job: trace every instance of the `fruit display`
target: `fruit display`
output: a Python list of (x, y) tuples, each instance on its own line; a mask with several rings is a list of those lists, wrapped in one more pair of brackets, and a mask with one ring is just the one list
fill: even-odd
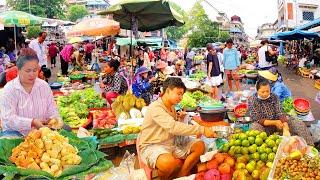
[(273, 179), (277, 180), (286, 179), (306, 180), (307, 179), (320, 179), (320, 157), (318, 156), (313, 158), (307, 155), (305, 155), (302, 157), (297, 159), (295, 158), (287, 157), (280, 159), (276, 167)]
[(116, 117), (112, 110), (93, 110), (95, 111), (91, 111), (93, 116), (93, 128), (107, 128), (111, 129), (115, 126), (117, 122)]
[(117, 130), (105, 129), (93, 129), (92, 131), (94, 136), (95, 136), (100, 139), (107, 137), (116, 135), (118, 134), (122, 134), (122, 132)]
[[(132, 93), (128, 92), (126, 95), (122, 95), (117, 97), (115, 101), (113, 102), (111, 106), (117, 118), (118, 118), (121, 116), (122, 119), (129, 119), (131, 118), (130, 114), (130, 110), (133, 108), (135, 108), (140, 111), (142, 110), (142, 108), (146, 106), (144, 99), (140, 98), (138, 98), (134, 95)], [(135, 114), (137, 113), (132, 113)]]
[(126, 135), (129, 134), (138, 134), (140, 131), (141, 130), (140, 127), (136, 126), (127, 126), (123, 128), (122, 133)]
[(89, 108), (100, 108), (104, 106), (105, 101), (101, 98), (99, 94), (94, 91), (95, 90), (91, 88), (81, 91), (77, 91), (73, 92), (70, 96), (59, 96), (57, 99), (57, 103), (60, 114), (64, 122), (73, 128), (77, 128), (84, 124), (87, 120), (87, 117), (89, 113)]
[(225, 179), (231, 179), (235, 166), (235, 159), (226, 153), (216, 153), (213, 158), (209, 161), (205, 163), (202, 163), (198, 164), (197, 169), (198, 167), (198, 172), (195, 179), (197, 180), (201, 180), (218, 179), (216, 180)]
[(255, 179), (267, 179), (270, 169), (272, 165), (281, 140), (279, 136), (275, 134), (268, 136), (266, 132), (262, 132), (255, 130), (250, 130), (244, 133), (232, 134), (229, 139), (229, 142), (223, 145), (221, 149), (222, 152), (227, 153), (231, 156), (236, 158), (235, 171), (233, 175), (234, 178), (243, 179), (251, 177)]
[(33, 130), (25, 137), (25, 141), (23, 142), (12, 150), (12, 154), (9, 159), (20, 168), (27, 169), (31, 169), (42, 170), (47, 172), (54, 176), (59, 176), (62, 172), (62, 171), (80, 163), (82, 159), (78, 154), (78, 149), (69, 144), (68, 138), (64, 137), (57, 132), (53, 131), (46, 127), (39, 130)]

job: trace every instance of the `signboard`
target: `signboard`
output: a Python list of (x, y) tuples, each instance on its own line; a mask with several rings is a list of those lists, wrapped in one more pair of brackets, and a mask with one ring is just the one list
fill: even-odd
[(287, 3), (287, 8), (288, 16), (288, 20), (292, 20), (293, 18), (293, 3)]

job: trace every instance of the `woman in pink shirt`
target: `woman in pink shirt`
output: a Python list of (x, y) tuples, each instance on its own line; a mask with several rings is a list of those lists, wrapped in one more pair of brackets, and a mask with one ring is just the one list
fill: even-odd
[[(38, 64), (39, 62), (37, 56), (32, 53), (25, 55), (20, 55), (18, 59), (16, 64), (18, 69), (18, 76), (14, 79), (6, 84), (3, 90), (2, 96), (0, 98), (0, 110), (1, 114), (2, 124), (3, 131), (17, 131), (23, 135), (27, 135), (32, 129), (38, 129), (46, 125), (50, 118), (59, 118), (59, 114), (54, 99), (53, 95), (48, 83), (38, 78), (38, 75), (40, 68)], [(32, 52), (29, 47), (25, 50)]]

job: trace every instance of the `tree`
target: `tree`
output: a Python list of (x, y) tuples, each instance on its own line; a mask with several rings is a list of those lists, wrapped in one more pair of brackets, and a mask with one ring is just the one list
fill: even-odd
[[(184, 25), (180, 27), (170, 26), (172, 27), (167, 27), (166, 30), (167, 37), (170, 39), (178, 40), (182, 39), (184, 35), (188, 32), (187, 26), (185, 25)], [(176, 11), (181, 15), (182, 15), (183, 19), (185, 22), (188, 21), (188, 17), (186, 12), (178, 5), (175, 3), (171, 1), (169, 1), (172, 8)]]
[(80, 19), (86, 16), (88, 13), (87, 8), (86, 10), (85, 6), (81, 5), (72, 5), (74, 6), (70, 6), (69, 9), (68, 19), (71, 21), (75, 22), (78, 19)]
[(27, 38), (30, 39), (38, 37), (39, 33), (42, 31), (40, 26), (28, 26), (27, 29)]
[[(64, 16), (64, 7), (66, 3), (65, 0), (31, 0), (30, 2), (30, 6), (31, 14), (42, 17), (53, 18), (63, 18)], [(6, 1), (8, 6), (15, 10), (21, 11), (29, 13), (29, 0), (8, 0)]]
[(202, 6), (199, 2), (196, 2), (193, 7), (189, 13), (189, 20), (186, 25), (190, 29), (190, 33), (191, 33), (188, 37), (188, 46), (191, 47), (202, 47), (206, 46), (207, 43), (211, 43), (219, 40), (219, 26), (217, 23), (210, 20)]

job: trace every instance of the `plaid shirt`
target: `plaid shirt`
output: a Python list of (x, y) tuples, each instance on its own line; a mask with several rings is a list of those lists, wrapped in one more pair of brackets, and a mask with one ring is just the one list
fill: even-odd
[(123, 94), (127, 92), (128, 88), (128, 85), (124, 77), (119, 74), (120, 73), (116, 73), (113, 75), (107, 75), (103, 82), (105, 86), (105, 92), (115, 92), (119, 94)]
[(271, 94), (269, 98), (265, 100), (258, 99), (257, 94), (250, 98), (249, 103), (249, 110), (251, 117), (253, 120), (258, 122), (262, 125), (263, 125), (265, 120), (280, 120), (284, 122), (286, 122), (287, 121), (285, 116), (282, 110), (279, 99), (275, 94)]

